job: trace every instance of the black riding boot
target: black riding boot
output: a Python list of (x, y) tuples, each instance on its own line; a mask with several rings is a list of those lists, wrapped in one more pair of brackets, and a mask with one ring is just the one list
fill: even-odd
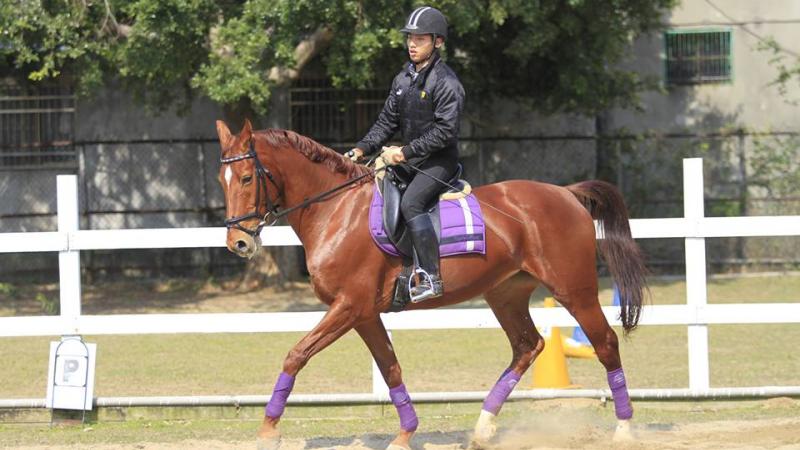
[(417, 285), (411, 288), (410, 292), (411, 300), (415, 303), (441, 296), (443, 292), (443, 284), (440, 276), (439, 265), (439, 245), (431, 218), (426, 214), (421, 214), (406, 222), (411, 235), (419, 266), (426, 274), (420, 274)]

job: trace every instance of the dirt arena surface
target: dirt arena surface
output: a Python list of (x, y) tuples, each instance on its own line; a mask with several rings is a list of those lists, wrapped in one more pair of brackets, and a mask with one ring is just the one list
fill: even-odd
[[(637, 441), (630, 443), (611, 443), (609, 430), (597, 428), (590, 423), (551, 423), (529, 428), (521, 427), (501, 431), (497, 440), (489, 449), (605, 449), (609, 448), (639, 450), (656, 448), (663, 449), (800, 449), (800, 418), (738, 421), (722, 421), (676, 426), (644, 426), (637, 429)], [(35, 446), (13, 447), (24, 450), (62, 450), (78, 448), (92, 450), (173, 450), (196, 449), (221, 450), (255, 450), (254, 441), (224, 442), (216, 440), (187, 440), (174, 443), (100, 444), (61, 446)], [(326, 439), (284, 439), (278, 450), (300, 450), (323, 449), (352, 450), (384, 449), (392, 436), (367, 434), (360, 436)], [(435, 450), (461, 450), (467, 448), (468, 432), (462, 431), (445, 433), (421, 433), (415, 438), (414, 449)]]
[[(489, 450), (556, 449), (620, 449), (624, 450), (667, 449), (800, 449), (800, 416), (744, 420), (722, 420), (691, 423), (691, 417), (686, 418), (687, 423), (641, 423), (634, 426), (635, 442), (617, 443), (611, 441), (612, 431), (609, 427), (608, 417), (602, 417), (587, 409), (564, 408), (548, 415), (538, 416), (535, 422), (516, 418), (510, 423), (501, 424), (499, 431)], [(106, 450), (172, 450), (195, 449), (224, 450), (251, 450), (256, 448), (254, 440), (227, 441), (213, 439), (191, 439), (174, 442), (148, 442), (121, 444), (87, 443), (68, 445), (43, 445), (7, 447), (26, 450), (62, 450), (71, 449)], [(341, 449), (346, 450), (384, 449), (394, 436), (387, 434), (368, 433), (359, 435), (328, 438), (320, 437), (305, 439), (286, 437), (281, 443), (279, 450)], [(470, 429), (447, 432), (419, 432), (412, 442), (414, 450), (468, 450)], [(766, 408), (782, 407), (790, 416), (797, 406), (798, 400), (784, 398), (765, 401)]]

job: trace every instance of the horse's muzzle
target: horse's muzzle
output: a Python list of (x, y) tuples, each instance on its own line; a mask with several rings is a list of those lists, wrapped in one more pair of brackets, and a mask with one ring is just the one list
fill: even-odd
[(229, 238), (227, 248), (233, 253), (243, 258), (251, 259), (257, 254), (261, 246), (261, 241), (260, 237), (253, 237), (243, 233), (237, 233), (238, 235), (233, 239)]

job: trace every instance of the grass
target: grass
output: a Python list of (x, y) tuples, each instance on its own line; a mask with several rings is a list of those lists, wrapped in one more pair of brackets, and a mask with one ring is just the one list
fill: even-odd
[[(86, 341), (98, 343), (95, 396), (268, 394), (281, 369), (283, 359), (291, 347), (302, 337), (302, 333), (211, 334), (118, 336), (85, 336)], [(445, 330), (395, 331), (393, 337), (406, 383), (411, 391), (488, 390), (512, 356), (502, 330)], [(796, 385), (800, 361), (795, 344), (800, 341), (800, 328), (795, 324), (763, 325), (713, 325), (709, 327), (711, 386)], [(630, 386), (640, 388), (688, 387), (686, 326), (643, 326), (628, 339), (621, 340), (621, 351)], [(351, 332), (312, 359), (298, 378), (294, 393), (334, 393), (367, 392), (371, 391), (371, 360), (366, 348), (355, 333)], [(0, 339), (0, 360), (4, 361), (3, 375), (0, 379), (0, 398), (43, 398), (45, 390), (50, 337)], [(787, 301), (800, 290), (800, 276), (709, 279), (709, 301), (713, 303), (742, 301), (755, 302)], [(604, 370), (596, 360), (571, 360), (568, 365), (572, 382), (587, 388), (606, 388)], [(652, 283), (653, 304), (677, 303), (684, 295), (684, 281), (656, 281)], [(611, 292), (606, 281), (600, 302), (611, 303)], [(521, 383), (521, 387), (531, 387), (528, 374)]]
[[(274, 334), (159, 335), (137, 336), (86, 336), (87, 341), (98, 343), (95, 396), (268, 394), (281, 369), (283, 356), (301, 336), (298, 332)], [(501, 330), (433, 330), (429, 331), (398, 331), (393, 334), (396, 349), (403, 368), (404, 380), (411, 391), (488, 390), (512, 356)], [(800, 365), (795, 346), (800, 340), (800, 327), (789, 325), (710, 326), (711, 386), (793, 385), (797, 383), (797, 369)], [(622, 355), (630, 386), (638, 388), (684, 387), (688, 385), (686, 328), (680, 326), (643, 327), (630, 339), (621, 343)], [(350, 333), (311, 360), (298, 378), (294, 393), (328, 393), (369, 392), (371, 388), (371, 362), (366, 348), (354, 333)], [(49, 338), (8, 338), (0, 341), (5, 376), (0, 379), (0, 398), (42, 398), (45, 392)], [(571, 381), (587, 388), (606, 388), (604, 369), (596, 360), (568, 360)], [(529, 373), (520, 384), (530, 388), (531, 379)]]

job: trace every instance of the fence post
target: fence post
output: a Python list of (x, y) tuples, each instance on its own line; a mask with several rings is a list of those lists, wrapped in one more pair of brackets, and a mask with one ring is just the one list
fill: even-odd
[[(68, 248), (59, 252), (60, 311), (60, 315), (67, 323), (76, 324), (81, 312), (81, 290), (80, 255), (79, 251), (70, 249), (70, 236), (67, 237)], [(79, 225), (78, 179), (76, 175), (57, 175), (57, 207), (58, 231), (62, 233), (70, 233), (78, 231)]]
[[(692, 312), (692, 321), (696, 322), (700, 312), (707, 304), (706, 265), (706, 254), (705, 237), (686, 237), (685, 242), (686, 274), (687, 304)], [(684, 193), (684, 217), (691, 227), (689, 233), (694, 234), (698, 229), (699, 220), (704, 217), (704, 187), (702, 158), (683, 159)], [(704, 390), (709, 388), (709, 363), (708, 330), (707, 324), (689, 324), (688, 330), (689, 388), (693, 390)]]

